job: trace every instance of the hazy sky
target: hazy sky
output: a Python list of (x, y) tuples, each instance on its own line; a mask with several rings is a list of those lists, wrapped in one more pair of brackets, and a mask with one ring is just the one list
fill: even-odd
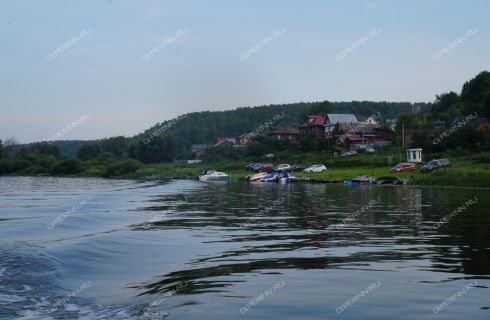
[(386, 101), (432, 101), (437, 94), (451, 90), (459, 91), (464, 82), (490, 66), (490, 1), (379, 1), (236, 0), (156, 1), (105, 0), (9, 1), (0, 2), (0, 138), (15, 137), (22, 142), (46, 140), (87, 113), (92, 116), (62, 135), (61, 139), (92, 139), (118, 135), (132, 136), (161, 121), (192, 111), (219, 110), (266, 104), (324, 100), (339, 101), (363, 100)]

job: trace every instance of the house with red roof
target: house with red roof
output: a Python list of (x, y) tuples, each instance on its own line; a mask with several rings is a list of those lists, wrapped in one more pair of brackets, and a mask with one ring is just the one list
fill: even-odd
[(325, 131), (324, 126), (326, 119), (326, 115), (307, 115), (303, 124), (299, 126), (300, 136), (303, 137), (315, 137), (319, 138), (325, 136)]

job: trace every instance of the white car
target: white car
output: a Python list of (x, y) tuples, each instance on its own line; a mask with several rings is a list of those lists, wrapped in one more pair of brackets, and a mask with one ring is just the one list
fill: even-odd
[(274, 170), (279, 172), (290, 171), (291, 169), (291, 165), (287, 164), (280, 164), (276, 166)]
[(327, 170), (326, 166), (321, 164), (316, 164), (318, 165), (313, 165), (303, 170), (304, 173), (314, 173), (323, 172)]
[(368, 153), (375, 153), (375, 149), (373, 148), (368, 148), (370, 147), (366, 148), (365, 147), (365, 152)]
[(357, 151), (348, 151), (343, 153), (339, 156), (342, 157), (347, 157), (355, 155), (357, 155)]

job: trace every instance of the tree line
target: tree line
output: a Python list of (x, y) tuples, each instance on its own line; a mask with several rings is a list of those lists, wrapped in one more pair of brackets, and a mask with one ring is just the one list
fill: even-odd
[[(461, 148), (475, 151), (490, 150), (490, 126), (486, 124), (477, 128), (469, 125), (457, 131), (439, 144), (434, 144), (429, 129), (434, 121), (444, 121), (444, 128), (449, 128), (457, 121), (470, 113), (476, 113), (480, 117), (490, 117), (490, 73), (485, 71), (464, 84), (460, 93), (450, 92), (437, 95), (433, 103), (416, 103), (421, 108), (419, 113), (412, 113), (413, 104), (408, 102), (375, 102), (363, 101), (341, 102), (304, 102), (289, 104), (239, 108), (234, 110), (197, 112), (187, 114), (176, 119), (159, 123), (142, 133), (132, 137), (117, 136), (93, 141), (82, 141), (43, 143), (20, 145), (13, 138), (0, 143), (0, 174), (18, 173), (27, 174), (79, 174), (84, 171), (89, 175), (115, 176), (136, 170), (144, 163), (172, 162), (176, 159), (194, 159), (189, 146), (199, 143), (213, 143), (217, 136), (235, 137), (253, 130), (262, 123), (273, 118), (280, 114), (285, 116), (273, 126), (284, 127), (296, 127), (304, 121), (304, 116), (308, 114), (337, 113), (353, 113), (357, 115), (369, 116), (378, 113), (382, 115), (381, 123), (389, 119), (398, 118), (397, 123), (395, 145), (400, 143), (401, 128), (414, 129), (423, 129), (414, 133), (412, 145), (425, 148), (429, 151), (440, 152), (452, 148)], [(212, 148), (207, 152), (205, 160), (210, 162), (225, 159), (240, 159), (246, 157), (255, 157), (272, 152), (293, 153), (324, 152), (338, 147), (326, 139), (304, 138), (295, 147), (284, 141), (268, 141), (262, 136), (258, 136), (246, 148), (238, 150), (230, 147)]]

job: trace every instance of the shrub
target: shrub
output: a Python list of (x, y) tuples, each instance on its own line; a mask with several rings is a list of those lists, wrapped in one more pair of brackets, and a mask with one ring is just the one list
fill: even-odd
[(10, 173), (12, 170), (12, 161), (7, 159), (1, 159), (0, 162), (0, 175), (7, 174), (5, 173)]
[(478, 163), (486, 164), (490, 163), (490, 153), (486, 152), (488, 153), (482, 153), (478, 155), (473, 158), (477, 164)]
[(61, 161), (54, 167), (53, 172), (54, 174), (67, 175), (72, 174), (76, 174), (80, 173), (83, 169), (83, 167), (80, 161), (76, 159), (66, 159)]
[(31, 163), (29, 161), (22, 159), (16, 159), (11, 161), (11, 172), (16, 172), (21, 171), (29, 167), (30, 167)]
[(103, 175), (105, 177), (112, 177), (121, 176), (127, 174), (132, 173), (138, 170), (142, 165), (139, 161), (132, 159), (123, 159), (125, 160), (118, 161), (109, 165), (106, 169)]

